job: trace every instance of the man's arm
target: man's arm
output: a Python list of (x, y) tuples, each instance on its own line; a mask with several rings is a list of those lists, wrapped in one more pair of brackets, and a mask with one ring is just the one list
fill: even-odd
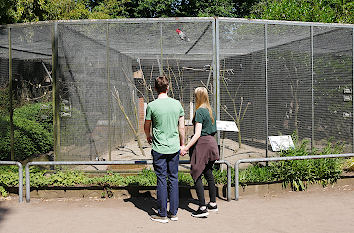
[(179, 132), (180, 144), (181, 148), (183, 146), (184, 148), (185, 136), (185, 123), (184, 116), (181, 116), (179, 119), (179, 123), (178, 128)]
[(152, 141), (152, 137), (150, 132), (151, 126), (151, 120), (145, 120), (144, 125), (144, 130), (148, 143), (150, 143), (151, 145)]

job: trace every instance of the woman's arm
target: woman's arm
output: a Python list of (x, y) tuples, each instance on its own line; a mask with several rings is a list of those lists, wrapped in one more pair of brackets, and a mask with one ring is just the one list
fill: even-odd
[(190, 148), (191, 147), (195, 144), (201, 135), (202, 125), (202, 123), (196, 122), (195, 127), (195, 133), (192, 138), (190, 142), (183, 148), (182, 149), (181, 154), (184, 155)]

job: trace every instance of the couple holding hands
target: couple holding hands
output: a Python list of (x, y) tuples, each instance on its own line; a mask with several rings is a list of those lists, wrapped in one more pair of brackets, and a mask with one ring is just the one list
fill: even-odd
[[(158, 214), (150, 216), (152, 220), (159, 222), (166, 223), (170, 220), (174, 221), (178, 220), (177, 214), (179, 202), (178, 183), (178, 177), (179, 155), (183, 156), (189, 151), (191, 167), (191, 174), (194, 181), (199, 203), (199, 209), (192, 213), (192, 217), (207, 217), (210, 211), (218, 211), (216, 203), (216, 190), (214, 178), (212, 172), (214, 162), (219, 159), (219, 155), (217, 143), (214, 137), (216, 130), (216, 116), (210, 105), (207, 89), (203, 87), (196, 88), (194, 93), (196, 110), (193, 120), (194, 130), (194, 134), (190, 141), (185, 146), (184, 129), (184, 111), (179, 101), (169, 97), (167, 94), (169, 87), (169, 80), (164, 76), (160, 76), (155, 79), (155, 89), (158, 93), (158, 98), (148, 104), (146, 111), (146, 116), (144, 126), (147, 141), (152, 144), (152, 152), (154, 170), (157, 176), (157, 194)], [(204, 195), (204, 187), (202, 181), (203, 174), (208, 183), (210, 202), (206, 205)], [(169, 208), (167, 212), (167, 202), (168, 198), (170, 203)]]

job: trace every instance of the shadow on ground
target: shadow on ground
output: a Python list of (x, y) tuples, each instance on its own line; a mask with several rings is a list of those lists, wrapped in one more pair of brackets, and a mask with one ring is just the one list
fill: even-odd
[[(148, 190), (144, 190), (128, 189), (130, 196), (129, 198), (124, 199), (124, 202), (129, 202), (133, 203), (135, 207), (145, 212), (149, 215), (152, 215), (157, 213), (157, 206), (156, 198), (152, 196), (150, 191)], [(191, 204), (198, 205), (198, 201), (192, 197), (190, 190), (186, 190), (185, 188), (179, 190), (180, 197), (179, 200), (179, 209), (182, 209), (187, 211), (191, 213), (195, 210), (190, 207), (189, 205)]]
[(0, 224), (3, 220), (4, 222), (4, 219), (7, 213), (8, 214), (9, 213), (9, 209), (7, 208), (0, 207)]

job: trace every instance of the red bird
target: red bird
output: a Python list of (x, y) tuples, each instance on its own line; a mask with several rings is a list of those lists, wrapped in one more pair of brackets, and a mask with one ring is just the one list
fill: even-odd
[(186, 35), (184, 32), (177, 28), (176, 31), (178, 35), (179, 35), (182, 40), (190, 41), (190, 40)]

